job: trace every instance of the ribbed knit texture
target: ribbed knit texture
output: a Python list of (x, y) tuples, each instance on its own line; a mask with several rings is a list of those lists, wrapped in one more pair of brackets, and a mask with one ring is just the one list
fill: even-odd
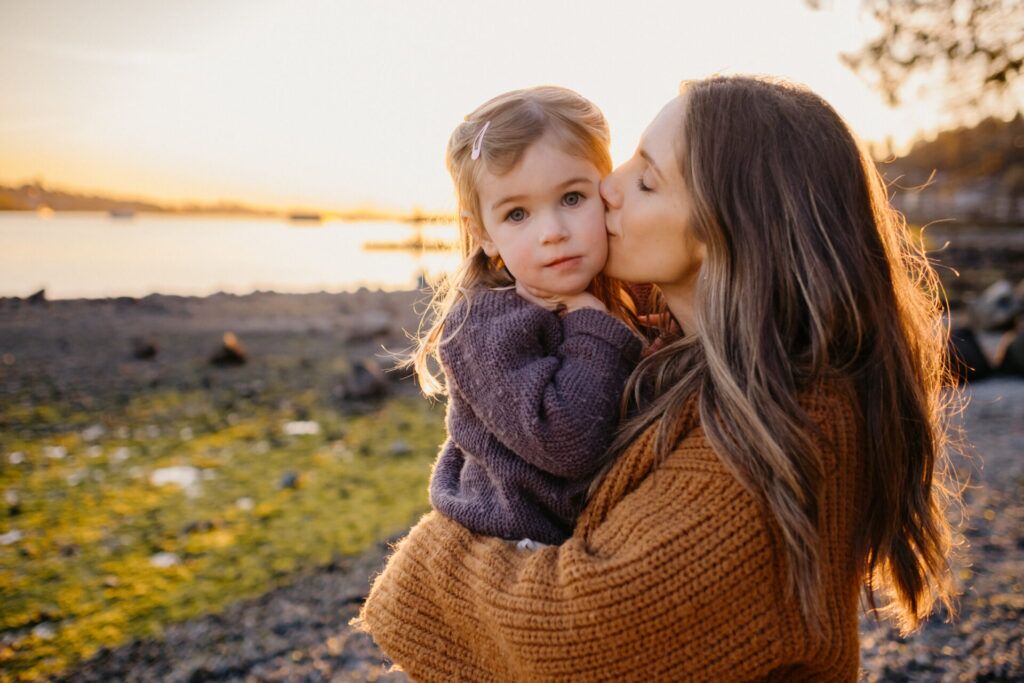
[(592, 478), (615, 433), (619, 416), (619, 398), (639, 355), (641, 343), (622, 322), (596, 309), (581, 309), (559, 316), (520, 297), (514, 290), (478, 289), (452, 309), (439, 350), (449, 392), (446, 426), (449, 436), (434, 467), (430, 489), (431, 502), (437, 510), (472, 531), (512, 540), (526, 538), (549, 544), (560, 543), (570, 536)]
[(822, 570), (827, 613), (823, 632), (810, 632), (784, 587), (784, 551), (779, 530), (752, 496), (727, 470), (707, 442), (692, 405), (676, 424), (682, 439), (666, 461), (655, 463), (652, 431), (645, 433), (618, 461), (584, 511), (572, 537), (563, 545), (525, 553), (496, 538), (475, 535), (436, 512), (428, 513), (397, 546), (383, 573), (376, 578), (357, 624), (370, 631), (385, 653), (416, 681), (672, 681), (703, 680), (854, 681), (859, 671), (857, 595), (861, 579), (851, 559), (860, 479), (858, 419), (847, 392), (820, 389), (807, 396), (805, 406), (823, 432), (819, 441), (827, 480), (821, 506)]

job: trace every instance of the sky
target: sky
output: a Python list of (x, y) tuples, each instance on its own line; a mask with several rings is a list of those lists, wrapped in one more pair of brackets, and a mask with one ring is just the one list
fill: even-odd
[(942, 126), (941, 106), (924, 98), (895, 110), (839, 61), (839, 53), (857, 48), (878, 31), (857, 0), (825, 0), (823, 10), (811, 11), (802, 0), (683, 2), (438, 0), (433, 2), (321, 0), (89, 0), (0, 0), (0, 184), (41, 179), (49, 186), (169, 201), (239, 201), (260, 206), (338, 209), (360, 206), (448, 211), (455, 203), (442, 156), (448, 135), (467, 113), (494, 95), (515, 88), (548, 83), (571, 87), (601, 106), (611, 126), (615, 162), (627, 160), (648, 123), (677, 90), (679, 81), (719, 73), (767, 73), (804, 83), (828, 100), (864, 141), (890, 140), (898, 146)]

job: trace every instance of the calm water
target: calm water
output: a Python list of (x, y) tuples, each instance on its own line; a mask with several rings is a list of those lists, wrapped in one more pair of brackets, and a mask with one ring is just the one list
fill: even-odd
[[(220, 291), (244, 294), (258, 289), (284, 292), (347, 291), (364, 287), (390, 290), (415, 288), (420, 272), (432, 279), (457, 265), (458, 257), (451, 252), (364, 251), (365, 242), (402, 241), (415, 235), (416, 227), (397, 223), (292, 223), (279, 219), (269, 219), (140, 215), (127, 219), (112, 219), (105, 214), (67, 213), (45, 218), (27, 212), (0, 212), (0, 296), (25, 296), (45, 286), (49, 298), (141, 296), (156, 292), (165, 294), (204, 295)], [(423, 227), (425, 239), (455, 240), (455, 227), (449, 225)]]

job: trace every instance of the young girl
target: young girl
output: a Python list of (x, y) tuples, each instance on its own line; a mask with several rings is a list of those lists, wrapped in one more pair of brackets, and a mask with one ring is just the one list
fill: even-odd
[[(592, 103), (572, 91), (557, 87), (539, 87), (505, 93), (483, 104), (455, 129), (449, 141), (446, 161), (457, 191), (463, 264), (434, 297), (432, 325), (421, 340), (413, 361), (425, 394), (448, 393), (447, 439), (435, 464), (430, 487), (431, 502), (437, 510), (474, 531), (517, 541), (522, 549), (561, 542), (570, 535), (593, 475), (599, 470), (619, 420), (619, 398), (642, 345), (622, 319), (633, 320), (631, 302), (621, 285), (600, 274), (607, 258), (607, 237), (598, 182), (611, 170), (608, 127), (602, 114)], [(443, 382), (434, 375), (427, 363), (436, 357), (444, 371)]]

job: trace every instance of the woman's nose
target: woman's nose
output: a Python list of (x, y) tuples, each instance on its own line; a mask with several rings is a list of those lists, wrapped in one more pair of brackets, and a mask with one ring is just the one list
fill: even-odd
[(622, 195), (619, 186), (616, 172), (613, 172), (600, 181), (599, 186), (599, 192), (601, 196), (608, 208), (620, 208)]

